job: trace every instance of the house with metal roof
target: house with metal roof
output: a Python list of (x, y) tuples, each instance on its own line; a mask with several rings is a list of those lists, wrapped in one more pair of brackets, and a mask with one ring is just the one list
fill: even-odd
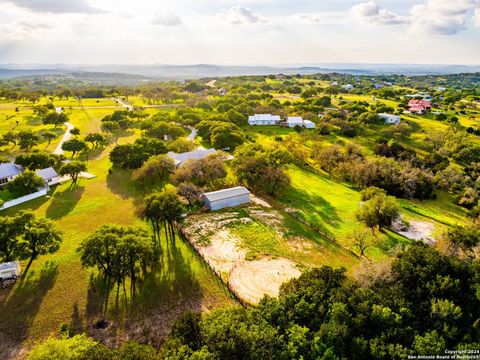
[(6, 185), (18, 175), (23, 172), (23, 168), (19, 165), (17, 165), (13, 163), (1, 163), (0, 166), (0, 186), (4, 186)]
[(51, 186), (59, 183), (61, 178), (54, 168), (51, 167), (35, 171), (37, 175), (42, 178)]
[(252, 116), (249, 116), (248, 120), (248, 124), (256, 126), (257, 125), (278, 125), (281, 121), (281, 119), (279, 115), (264, 114), (256, 114)]
[(168, 156), (174, 160), (175, 166), (179, 167), (183, 165), (187, 160), (193, 159), (197, 159), (197, 160), (205, 158), (210, 155), (216, 152), (216, 150), (212, 148), (210, 149), (197, 149), (193, 151), (189, 152), (181, 153), (176, 153), (171, 151), (167, 153)]
[(296, 117), (288, 117), (286, 122), (285, 123), (287, 127), (294, 128), (295, 126), (299, 126), (302, 127), (303, 125), (303, 121), (302, 117), (298, 116), (294, 116)]
[(402, 118), (398, 115), (391, 114), (385, 113), (379, 113), (378, 116), (383, 119), (385, 119), (385, 124), (393, 124), (397, 125), (400, 123), (401, 119)]
[(223, 208), (236, 206), (250, 202), (250, 191), (246, 188), (242, 186), (235, 187), (202, 194), (202, 199), (205, 206), (212, 211), (217, 210), (223, 209)]

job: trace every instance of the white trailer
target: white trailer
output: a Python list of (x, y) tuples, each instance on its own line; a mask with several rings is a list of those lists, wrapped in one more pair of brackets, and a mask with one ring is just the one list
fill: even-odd
[(0, 263), (0, 281), (2, 282), (8, 280), (17, 279), (21, 274), (21, 270), (20, 265), (18, 261), (11, 261), (13, 262)]

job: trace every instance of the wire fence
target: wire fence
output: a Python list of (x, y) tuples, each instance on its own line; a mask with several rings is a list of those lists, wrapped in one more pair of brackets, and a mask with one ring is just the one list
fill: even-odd
[(222, 281), (231, 293), (235, 298), (243, 307), (247, 307), (249, 305), (248, 301), (244, 300), (244, 296), (239, 294), (231, 285), (228, 281), (228, 276), (231, 274), (229, 273), (226, 280), (220, 270), (213, 265), (208, 259), (204, 257), (197, 244), (193, 240), (187, 232), (183, 229), (181, 225), (177, 223), (176, 226), (177, 230), (190, 244), (195, 251), (206, 265), (210, 268), (220, 281)]

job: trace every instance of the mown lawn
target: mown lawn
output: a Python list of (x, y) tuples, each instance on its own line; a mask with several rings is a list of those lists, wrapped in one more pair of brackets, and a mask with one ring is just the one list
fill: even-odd
[[(13, 215), (22, 210), (34, 210), (35, 215), (50, 218), (63, 233), (63, 242), (58, 253), (42, 256), (34, 262), (24, 281), (17, 283), (12, 289), (0, 290), (0, 333), (6, 334), (8, 339), (18, 344), (28, 340), (28, 344), (58, 331), (61, 324), (66, 323), (78, 330), (92, 331), (91, 322), (99, 317), (98, 291), (90, 280), (94, 271), (82, 268), (76, 250), (81, 241), (104, 224), (111, 224), (147, 226), (136, 215), (144, 193), (143, 189), (130, 180), (130, 173), (117, 170), (109, 174), (110, 162), (108, 158), (109, 146), (92, 161), (88, 161), (88, 171), (98, 176), (92, 180), (81, 179), (74, 189), (67, 183), (54, 187), (47, 197), (38, 199), (2, 212), (1, 216)], [(112, 291), (108, 318), (115, 319), (119, 330), (110, 336), (121, 338), (125, 320), (140, 319), (157, 311), (164, 312), (166, 321), (159, 320), (157, 325), (167, 327), (182, 310), (205, 310), (220, 306), (227, 306), (235, 303), (228, 291), (196, 254), (189, 245), (178, 239), (173, 247), (164, 252), (161, 262), (162, 266), (139, 287), (139, 300), (135, 309), (127, 308), (121, 295), (118, 304)], [(76, 109), (72, 113), (71, 122), (85, 133), (90, 130), (94, 130), (105, 113), (99, 109), (92, 110), (91, 117)], [(119, 143), (132, 141), (139, 135), (134, 132), (127, 137), (120, 138)], [(23, 260), (22, 267), (27, 266)]]

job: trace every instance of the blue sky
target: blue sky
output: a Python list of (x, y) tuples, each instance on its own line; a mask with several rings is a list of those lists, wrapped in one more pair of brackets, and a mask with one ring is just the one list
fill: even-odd
[(480, 0), (391, 0), (379, 1), (325, 0), (174, 0), (0, 0), (0, 63), (60, 63), (83, 64), (113, 63), (134, 64), (162, 63), (175, 64), (213, 63), (218, 64), (271, 64), (372, 63), (465, 64), (480, 64)]

